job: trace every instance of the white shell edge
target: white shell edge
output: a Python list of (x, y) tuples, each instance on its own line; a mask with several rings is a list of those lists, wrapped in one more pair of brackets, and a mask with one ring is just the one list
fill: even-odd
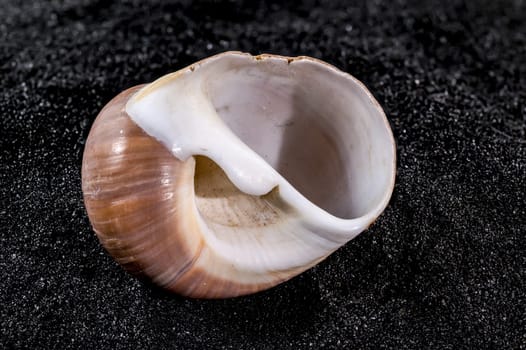
[[(304, 258), (312, 261), (330, 253), (363, 231), (383, 212), (389, 201), (394, 187), (396, 168), (396, 146), (387, 118), (378, 103), (363, 84), (350, 75), (324, 62), (306, 57), (291, 58), (274, 55), (254, 56), (239, 52), (226, 52), (209, 58), (161, 78), (146, 86), (132, 97), (126, 105), (126, 111), (134, 121), (147, 133), (161, 142), (179, 159), (183, 161), (194, 155), (201, 155), (209, 157), (221, 167), (235, 186), (241, 191), (251, 195), (262, 195), (271, 191), (274, 187), (279, 186), (279, 192), (284, 201), (294, 208), (299, 214), (301, 230), (312, 232), (325, 242), (315, 244), (319, 248), (317, 252), (305, 252)], [(311, 202), (300, 193), (262, 158), (238, 138), (225, 124), (217, 114), (200, 83), (199, 74), (204, 74), (213, 61), (223, 60), (225, 65), (232, 64), (230, 60), (234, 58), (248, 60), (262, 59), (275, 61), (279, 64), (289, 64), (293, 61), (321, 65), (343, 77), (366, 93), (371, 105), (382, 118), (389, 135), (391, 148), (385, 151), (392, 154), (391, 176), (389, 185), (378, 204), (366, 214), (356, 218), (345, 219), (334, 216)], [(276, 262), (264, 267), (269, 270), (286, 268), (287, 262)], [(226, 246), (218, 250), (229, 260), (233, 255)], [(254, 263), (250, 268), (260, 270), (263, 266)], [(287, 265), (297, 265), (306, 263), (303, 258), (293, 264)], [(215, 246), (221, 243), (208, 242)], [(177, 113), (172, 112), (177, 105)]]

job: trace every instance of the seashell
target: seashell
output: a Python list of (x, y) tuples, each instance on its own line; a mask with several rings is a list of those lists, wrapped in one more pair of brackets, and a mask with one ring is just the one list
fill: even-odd
[(389, 124), (379, 104), (358, 80), (326, 63), (309, 57), (290, 58), (276, 55), (252, 55), (227, 51), (160, 78), (151, 84), (131, 88), (118, 95), (103, 108), (93, 125), (86, 143), (82, 168), (82, 186), (86, 208), (93, 228), (104, 247), (127, 271), (147, 278), (162, 287), (186, 296), (201, 298), (223, 298), (249, 294), (272, 287), (312, 267), (367, 228), (385, 209), (392, 193), (395, 179), (395, 144)]

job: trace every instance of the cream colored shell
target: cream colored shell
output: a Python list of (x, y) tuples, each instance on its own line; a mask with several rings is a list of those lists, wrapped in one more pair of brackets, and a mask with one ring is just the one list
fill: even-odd
[(205, 298), (223, 298), (251, 293), (271, 287), (296, 275), (316, 264), (369, 226), (386, 207), (393, 189), (395, 173), (395, 145), (389, 125), (381, 108), (364, 86), (354, 78), (321, 61), (305, 57), (291, 58), (272, 55), (253, 56), (236, 52), (227, 52), (204, 60), (145, 86), (133, 88), (120, 94), (103, 109), (94, 124), (87, 141), (83, 162), (82, 181), (86, 207), (92, 224), (102, 243), (114, 258), (131, 272), (144, 276), (161, 286), (187, 296)]

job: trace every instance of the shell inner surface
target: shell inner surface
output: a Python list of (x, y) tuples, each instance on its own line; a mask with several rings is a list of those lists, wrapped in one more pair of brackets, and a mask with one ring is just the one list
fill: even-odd
[(212, 57), (188, 69), (164, 77), (148, 86), (131, 99), (127, 106), (128, 113), (143, 129), (167, 146), (175, 156), (183, 160), (193, 155), (203, 155), (216, 162), (238, 189), (248, 194), (263, 195), (280, 185), (282, 195), (296, 208), (316, 213), (314, 221), (332, 221), (344, 231), (354, 227), (348, 219), (374, 220), (386, 205), (394, 184), (395, 158), (394, 143), (388, 123), (380, 107), (363, 85), (350, 76), (323, 62), (306, 58), (293, 59), (269, 55), (255, 58), (242, 53), (228, 53)]

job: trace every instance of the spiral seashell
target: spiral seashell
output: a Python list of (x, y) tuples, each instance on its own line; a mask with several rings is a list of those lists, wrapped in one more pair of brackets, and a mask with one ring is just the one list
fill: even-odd
[(93, 228), (104, 247), (127, 271), (147, 278), (164, 288), (189, 297), (206, 298), (226, 298), (257, 292), (287, 280), (313, 266), (364, 230), (379, 216), (388, 204), (395, 181), (395, 145), (390, 128), (382, 109), (365, 87), (353, 77), (321, 61), (306, 57), (291, 58), (273, 55), (254, 56), (237, 52), (227, 52), (209, 58), (161, 78), (150, 84), (131, 88), (121, 93), (106, 105), (95, 120), (86, 143), (82, 168), (82, 186), (86, 208)]

